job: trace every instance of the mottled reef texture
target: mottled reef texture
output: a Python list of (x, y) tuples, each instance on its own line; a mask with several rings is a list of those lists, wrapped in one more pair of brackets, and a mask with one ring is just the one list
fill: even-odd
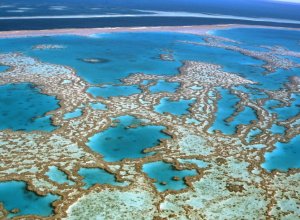
[[(62, 199), (54, 202), (55, 214), (50, 219), (211, 219), (299, 219), (300, 213), (299, 205), (300, 201), (299, 170), (295, 169), (284, 173), (279, 171), (267, 172), (260, 166), (264, 160), (263, 153), (273, 150), (276, 142), (289, 140), (300, 133), (300, 123), (293, 123), (300, 119), (300, 115), (280, 123), (287, 128), (285, 137), (268, 132), (276, 117), (261, 107), (267, 99), (253, 101), (243, 92), (231, 89), (233, 86), (257, 83), (231, 73), (222, 71), (220, 66), (192, 61), (185, 61), (178, 75), (172, 76), (147, 75), (141, 73), (133, 74), (123, 80), (124, 85), (140, 85), (142, 93), (127, 97), (95, 98), (85, 92), (90, 85), (77, 76), (71, 68), (47, 63), (16, 53), (0, 54), (0, 63), (11, 68), (0, 74), (0, 84), (30, 82), (40, 87), (43, 93), (55, 96), (59, 99), (61, 108), (49, 113), (53, 115), (53, 124), (60, 127), (51, 133), (37, 132), (13, 132), (9, 130), (0, 131), (0, 181), (11, 180), (22, 180), (28, 183), (29, 189), (41, 195), (48, 193), (61, 195)], [(164, 131), (171, 135), (171, 139), (164, 140), (157, 146), (146, 151), (156, 151), (155, 155), (139, 159), (110, 163), (103, 161), (102, 157), (86, 146), (89, 137), (111, 126), (112, 119), (121, 115), (131, 115), (145, 120), (143, 124), (162, 125), (168, 128)], [(255, 109), (258, 119), (246, 126), (240, 125), (235, 135), (223, 135), (220, 131), (212, 134), (207, 131), (214, 120), (218, 98), (217, 87), (227, 88), (241, 99), (240, 110), (247, 106)], [(168, 191), (159, 193), (142, 169), (144, 163), (162, 160), (171, 163), (178, 169), (196, 169), (199, 175), (185, 179), (188, 188), (180, 191)], [(205, 44), (237, 51), (246, 55), (265, 61), (264, 66), (269, 73), (278, 68), (290, 68), (298, 65), (284, 59), (279, 60), (273, 54), (299, 55), (278, 47), (273, 48), (273, 53), (253, 52), (233, 46), (223, 44), (224, 39), (207, 36)], [(116, 175), (117, 180), (129, 182), (129, 186), (96, 185), (86, 190), (81, 188), (84, 184), (77, 171), (82, 167), (100, 167)], [(172, 100), (187, 99), (196, 99), (189, 110), (190, 114), (179, 117), (166, 113), (161, 115), (152, 109), (164, 97), (168, 97)], [(180, 83), (180, 88), (174, 93), (159, 93), (151, 94), (148, 88), (160, 79)], [(299, 92), (299, 79), (294, 77), (286, 88), (275, 92), (266, 92), (270, 98), (281, 99), (286, 102), (292, 93)], [(59, 184), (51, 181), (46, 175), (49, 166), (56, 166), (68, 175), (69, 179), (77, 183), (73, 185)], [(264, 134), (250, 143), (246, 142), (247, 133), (253, 128), (260, 128)], [(72, 111), (83, 105), (83, 116), (68, 120), (62, 119), (65, 113)], [(191, 163), (180, 163), (179, 159), (201, 159), (209, 165), (203, 168)], [(95, 110), (89, 106), (90, 102), (101, 102), (107, 106), (107, 110)], [(58, 49), (59, 45), (39, 45), (33, 49)], [(173, 58), (169, 55), (162, 55), (162, 59), (171, 62)], [(145, 79), (152, 80), (148, 85), (141, 85)], [(187, 123), (191, 119), (195, 119), (199, 123)], [(6, 213), (0, 205), (0, 215)], [(37, 217), (28, 215), (29, 220)], [(199, 90), (191, 89), (198, 86)], [(260, 145), (266, 146), (260, 149)]]

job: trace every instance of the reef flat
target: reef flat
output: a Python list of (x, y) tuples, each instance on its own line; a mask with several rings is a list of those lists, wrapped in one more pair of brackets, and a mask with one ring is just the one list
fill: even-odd
[[(8, 127), (0, 130), (0, 218), (42, 219), (270, 219), (298, 219), (300, 215), (299, 159), (300, 115), (300, 64), (297, 60), (300, 56), (299, 31), (282, 29), (250, 28), (256, 41), (260, 42), (260, 36), (255, 32), (264, 31), (264, 38), (274, 38), (274, 31), (286, 31), (290, 38), (286, 39), (287, 43), (267, 45), (264, 41), (252, 45), (246, 40), (229, 33), (241, 28), (211, 26), (213, 27), (185, 27), (156, 32), (157, 28), (151, 28), (138, 33), (132, 28), (119, 33), (104, 33), (97, 35), (94, 30), (80, 37), (71, 35), (28, 38), (10, 38), (5, 32), (0, 40), (0, 65), (7, 67), (0, 72), (0, 88), (5, 92), (7, 85), (17, 85), (31, 84), (36, 90), (36, 94), (57, 101), (59, 106), (30, 114), (32, 118), (27, 125), (40, 118), (46, 118), (55, 129), (45, 130), (39, 128), (15, 130)], [(10, 201), (7, 186), (15, 187), (21, 202)], [(29, 106), (23, 109), (30, 111), (39, 107), (29, 105), (36, 98), (32, 95), (26, 102)], [(0, 108), (8, 104), (8, 95), (1, 99)], [(88, 42), (89, 48), (83, 47), (77, 42)], [(28, 194), (33, 195), (39, 199), (28, 200)], [(102, 42), (111, 43), (104, 49)], [(6, 108), (16, 114), (15, 108)]]

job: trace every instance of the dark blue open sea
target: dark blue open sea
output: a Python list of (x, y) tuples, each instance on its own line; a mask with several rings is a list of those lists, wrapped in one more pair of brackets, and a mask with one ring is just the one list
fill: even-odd
[(256, 24), (277, 26), (300, 27), (300, 4), (291, 4), (268, 0), (195, 0), (169, 0), (165, 1), (155, 0), (128, 0), (130, 1), (116, 0), (111, 1), (103, 0), (48, 0), (44, 1), (30, 0), (19, 0), (15, 1), (7, 0), (1, 0), (0, 5), (0, 31), (11, 30), (32, 30), (62, 28), (82, 28), (105, 27), (146, 26), (161, 26), (215, 24), (226, 24), (230, 23), (239, 24)]

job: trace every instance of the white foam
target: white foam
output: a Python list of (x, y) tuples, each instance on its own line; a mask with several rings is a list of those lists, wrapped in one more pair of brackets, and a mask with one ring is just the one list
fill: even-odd
[(5, 12), (12, 13), (21, 13), (25, 12), (25, 10), (17, 9), (15, 10), (8, 10)]
[(17, 19), (19, 20), (23, 19), (23, 20), (46, 19), (67, 19), (80, 18), (84, 19), (93, 18), (115, 18), (138, 17), (184, 17), (203, 18), (222, 19), (226, 19), (246, 21), (266, 22), (277, 23), (300, 24), (300, 20), (282, 19), (275, 18), (253, 17), (235, 16), (231, 15), (213, 14), (198, 13), (184, 12), (177, 11), (177, 12), (158, 11), (142, 10), (138, 10), (139, 12), (143, 12), (146, 14), (89, 14), (67, 15), (44, 16), (18, 16), (0, 17), (0, 20), (13, 20)]
[(296, 4), (300, 4), (300, 1), (298, 0), (269, 0), (267, 1), (276, 2), (289, 3)]
[(49, 9), (50, 10), (62, 11), (67, 9), (67, 7), (65, 6), (50, 6)]

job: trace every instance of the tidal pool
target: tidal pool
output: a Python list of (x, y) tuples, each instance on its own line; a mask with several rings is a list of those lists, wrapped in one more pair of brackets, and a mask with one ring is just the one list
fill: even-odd
[(149, 156), (154, 154), (154, 152), (148, 153), (142, 152), (147, 148), (155, 147), (160, 143), (160, 139), (166, 139), (171, 137), (162, 132), (166, 128), (163, 126), (153, 125), (149, 125), (143, 126), (139, 120), (132, 116), (127, 115), (116, 118), (117, 122), (116, 126), (113, 126), (104, 131), (100, 132), (89, 138), (89, 142), (87, 144), (92, 150), (102, 155), (104, 160), (109, 162), (113, 162), (118, 161), (125, 159), (134, 159)]
[(156, 84), (152, 86), (149, 87), (149, 91), (152, 93), (167, 92), (172, 93), (176, 92), (177, 88), (178, 89), (180, 85), (180, 83), (174, 82), (168, 82), (164, 80), (158, 80)]
[(131, 95), (140, 93), (141, 91), (138, 86), (134, 85), (127, 86), (117, 85), (105, 85), (107, 86), (97, 87), (91, 87), (87, 89), (87, 92), (91, 94), (95, 97), (100, 97), (107, 98), (117, 96), (129, 96)]
[(275, 124), (273, 124), (271, 128), (269, 130), (274, 134), (279, 134), (284, 135), (286, 128), (284, 126), (280, 126)]
[(51, 124), (51, 116), (45, 116), (46, 113), (53, 110), (59, 108), (58, 101), (55, 97), (49, 96), (41, 93), (40, 89), (31, 84), (27, 83), (21, 83), (19, 84), (8, 84), (0, 86), (0, 130), (7, 129), (11, 129), (15, 131), (20, 130), (28, 131), (38, 130), (51, 132), (57, 128)]
[(270, 172), (270, 171), (275, 170), (284, 171), (288, 171), (288, 169), (293, 169), (300, 168), (300, 159), (299, 161), (300, 153), (300, 135), (297, 135), (287, 143), (277, 142), (275, 145), (275, 149), (271, 152), (266, 152), (264, 156), (265, 160), (265, 161), (262, 165), (263, 168)]
[(105, 104), (98, 102), (94, 102), (96, 103), (90, 103), (90, 106), (95, 110), (107, 110), (107, 106)]
[(162, 192), (168, 190), (180, 190), (186, 188), (187, 186), (184, 181), (184, 178), (188, 176), (195, 176), (197, 175), (197, 171), (193, 169), (194, 170), (177, 170), (174, 168), (172, 164), (166, 163), (161, 161), (157, 161), (157, 162), (148, 163), (143, 165), (143, 172), (144, 172), (151, 178), (155, 180), (154, 184), (156, 188), (159, 192)]
[(50, 178), (49, 179), (59, 184), (62, 184), (67, 183), (69, 185), (74, 185), (74, 182), (68, 179), (68, 177), (65, 172), (64, 172), (60, 170), (55, 166), (50, 166), (47, 172), (46, 171), (46, 175)]
[[(9, 181), (5, 182), (0, 182), (0, 201), (4, 206), (6, 210), (10, 211), (8, 215), (9, 218), (26, 215), (34, 215), (41, 216), (45, 217), (53, 215), (53, 209), (51, 205), (53, 202), (59, 199), (59, 196), (48, 194), (45, 196), (40, 196), (33, 192), (28, 190), (25, 182), (19, 181)], [(17, 212), (11, 212), (15, 210)]]
[(66, 113), (64, 116), (64, 119), (68, 120), (66, 119), (71, 119), (79, 117), (82, 115), (82, 109), (80, 108), (75, 109), (73, 112)]
[(114, 186), (123, 186), (126, 184), (122, 182), (117, 182), (115, 176), (112, 174), (102, 169), (98, 168), (80, 168), (80, 169), (78, 172), (79, 175), (83, 177), (83, 182), (86, 184), (82, 187), (85, 189), (88, 189), (94, 185), (97, 184), (106, 184)]
[(159, 113), (163, 114), (164, 113), (169, 113), (174, 115), (181, 116), (185, 115), (189, 113), (189, 111), (188, 111), (191, 106), (195, 101), (194, 99), (190, 100), (181, 99), (177, 101), (172, 101), (167, 97), (161, 99), (159, 104), (155, 106), (154, 105), (154, 110)]

